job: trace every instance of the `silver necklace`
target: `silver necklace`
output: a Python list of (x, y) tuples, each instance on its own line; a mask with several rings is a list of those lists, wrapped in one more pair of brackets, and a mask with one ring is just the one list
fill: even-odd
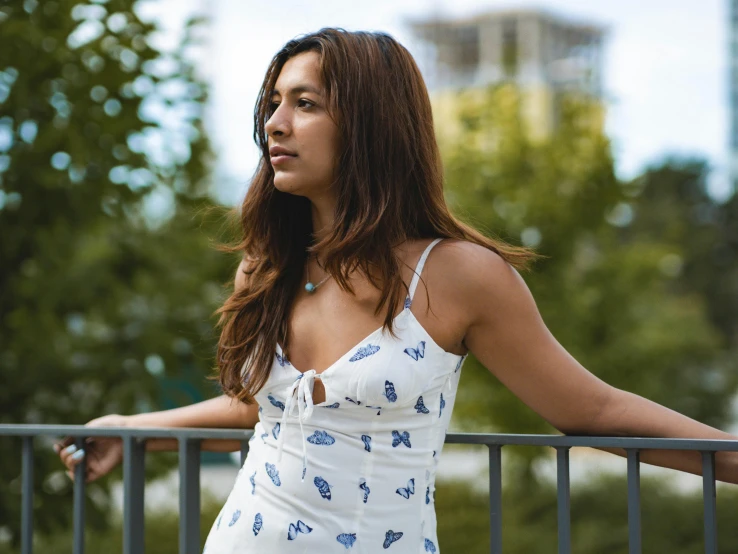
[(304, 288), (308, 293), (312, 293), (322, 284), (328, 279), (332, 276), (329, 274), (321, 281), (317, 284), (313, 284), (310, 280), (309, 275), (309, 258), (306, 266), (307, 280)]

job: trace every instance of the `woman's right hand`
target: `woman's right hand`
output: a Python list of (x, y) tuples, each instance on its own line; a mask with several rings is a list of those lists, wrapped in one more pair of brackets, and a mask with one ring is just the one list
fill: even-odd
[[(73, 437), (67, 437), (58, 443), (54, 444), (54, 449), (59, 455), (62, 461), (68, 469), (67, 474), (73, 481), (75, 467), (80, 463), (86, 460), (86, 482), (91, 482), (106, 474), (120, 464), (123, 458), (123, 446), (121, 437), (109, 437), (98, 436), (87, 438), (83, 449), (77, 449), (74, 444), (75, 440)], [(89, 421), (85, 426), (94, 427), (128, 427), (128, 417), (115, 414), (111, 414)]]

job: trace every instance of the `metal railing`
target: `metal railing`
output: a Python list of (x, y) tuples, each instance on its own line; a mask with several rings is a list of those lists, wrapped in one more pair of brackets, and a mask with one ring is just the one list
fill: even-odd
[[(0, 425), (0, 436), (13, 436), (22, 438), (22, 490), (21, 535), (22, 554), (32, 554), (34, 439), (41, 436), (70, 436), (75, 438), (76, 445), (81, 449), (85, 438), (95, 436), (122, 437), (124, 451), (123, 470), (124, 477), (123, 554), (142, 554), (144, 550), (144, 460), (146, 439), (165, 438), (176, 439), (179, 444), (179, 554), (195, 554), (200, 552), (200, 442), (205, 439), (227, 439), (241, 441), (241, 463), (245, 460), (253, 430), (216, 429), (98, 428), (79, 426), (17, 425)], [(640, 451), (646, 449), (699, 451), (702, 457), (705, 554), (717, 554), (715, 453), (721, 451), (738, 451), (738, 441), (717, 440), (640, 438), (578, 436), (460, 433), (446, 435), (444, 443), (486, 445), (489, 451), (490, 553), (502, 554), (502, 447), (510, 445), (553, 447), (557, 453), (558, 554), (571, 554), (570, 479), (569, 450), (573, 447), (623, 448), (627, 453), (629, 554), (641, 554)], [(75, 468), (73, 504), (73, 554), (84, 554), (84, 463)]]

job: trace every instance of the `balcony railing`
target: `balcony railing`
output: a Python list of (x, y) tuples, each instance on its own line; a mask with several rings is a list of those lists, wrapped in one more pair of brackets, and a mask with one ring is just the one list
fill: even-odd
[[(95, 436), (122, 437), (124, 449), (123, 471), (124, 475), (123, 554), (142, 554), (144, 550), (144, 460), (146, 439), (161, 438), (177, 439), (179, 446), (179, 553), (184, 554), (200, 553), (200, 442), (205, 439), (225, 439), (241, 441), (241, 462), (245, 460), (253, 430), (214, 429), (94, 428), (80, 426), (0, 425), (0, 435), (20, 437), (22, 441), (22, 494), (21, 527), (22, 554), (32, 554), (33, 519), (32, 515), (33, 499), (34, 439), (43, 436), (72, 436), (80, 449), (85, 438)], [(700, 451), (702, 460), (705, 554), (717, 554), (715, 466), (715, 453), (721, 451), (738, 451), (738, 441), (716, 440), (598, 437), (460, 433), (446, 435), (445, 443), (485, 445), (489, 451), (490, 553), (497, 554), (503, 553), (501, 451), (506, 445), (547, 446), (556, 449), (557, 460), (558, 554), (571, 554), (570, 482), (569, 449), (575, 447), (623, 448), (627, 453), (629, 554), (641, 554), (640, 465), (639, 451), (646, 449)], [(84, 463), (75, 468), (73, 504), (73, 554), (84, 554)]]

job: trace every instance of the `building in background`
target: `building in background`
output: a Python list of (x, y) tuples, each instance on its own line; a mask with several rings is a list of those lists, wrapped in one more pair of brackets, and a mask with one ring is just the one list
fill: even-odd
[(556, 126), (561, 96), (567, 92), (582, 94), (595, 100), (600, 109), (594, 119), (594, 125), (604, 126), (604, 109), (602, 85), (603, 45), (606, 29), (598, 25), (577, 22), (540, 10), (509, 10), (487, 12), (464, 19), (446, 19), (408, 20), (409, 29), (424, 44), (419, 58), (433, 103), (434, 117), (442, 123), (446, 140), (460, 130), (454, 123), (457, 92), (462, 89), (483, 91), (486, 86), (502, 82), (511, 82), (519, 85), (523, 95), (524, 118), (532, 138), (546, 138)]

